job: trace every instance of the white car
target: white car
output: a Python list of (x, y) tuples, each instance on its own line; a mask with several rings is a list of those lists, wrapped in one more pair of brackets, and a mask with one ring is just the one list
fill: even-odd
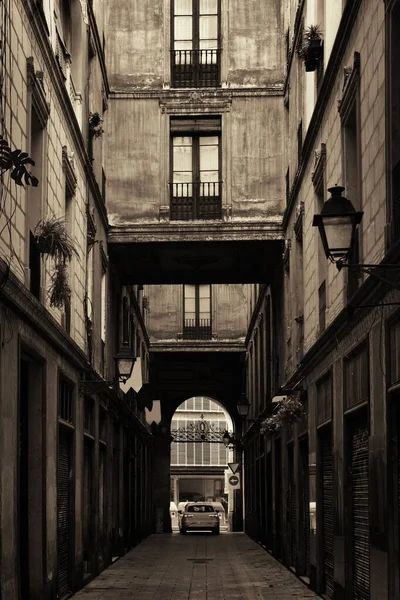
[(208, 530), (215, 534), (220, 534), (220, 519), (217, 511), (211, 502), (198, 502), (194, 503), (188, 502), (182, 515), (180, 522), (180, 533), (183, 534), (190, 530)]

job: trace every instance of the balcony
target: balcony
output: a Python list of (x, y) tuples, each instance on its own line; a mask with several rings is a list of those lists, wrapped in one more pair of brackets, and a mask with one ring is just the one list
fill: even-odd
[(183, 340), (210, 340), (212, 336), (211, 335), (211, 323), (210, 319), (185, 319), (184, 323), (183, 334)]
[(189, 182), (187, 183), (174, 183), (170, 184), (170, 220), (188, 220), (201, 219), (206, 220), (221, 219), (221, 182), (209, 182), (195, 183)]
[(220, 49), (210, 49), (206, 50), (176, 50), (172, 51), (172, 83), (173, 87), (203, 88), (204, 87), (219, 87), (220, 83)]

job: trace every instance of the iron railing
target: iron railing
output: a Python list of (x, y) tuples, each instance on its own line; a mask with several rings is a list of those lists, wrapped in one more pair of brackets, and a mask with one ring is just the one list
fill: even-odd
[(172, 83), (174, 87), (218, 87), (220, 84), (220, 49), (209, 49), (205, 50), (172, 50)]
[(190, 182), (186, 183), (174, 183), (170, 184), (170, 220), (183, 220), (202, 219), (209, 220), (221, 218), (221, 182), (205, 182), (197, 183)]
[(185, 319), (184, 323), (183, 334), (183, 339), (190, 340), (207, 340), (211, 339), (211, 323), (210, 319)]

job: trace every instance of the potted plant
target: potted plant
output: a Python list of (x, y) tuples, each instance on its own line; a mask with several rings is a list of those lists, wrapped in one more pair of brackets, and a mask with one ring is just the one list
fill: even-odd
[(305, 62), (305, 70), (308, 72), (316, 70), (322, 55), (322, 45), (323, 35), (322, 31), (318, 25), (310, 25), (304, 30), (302, 38), (302, 43), (299, 54), (300, 58)]
[(305, 415), (304, 407), (300, 399), (295, 395), (290, 395), (283, 399), (279, 404), (275, 412), (261, 423), (261, 433), (265, 436), (272, 435), (280, 430), (285, 424), (292, 424), (301, 420)]
[(71, 299), (71, 290), (68, 279), (68, 273), (66, 263), (62, 262), (57, 264), (51, 278), (51, 285), (49, 290), (50, 300), (50, 306), (61, 309), (69, 307)]
[(288, 395), (286, 399), (281, 402), (278, 410), (280, 418), (283, 424), (291, 424), (297, 422), (303, 418), (305, 413), (304, 408), (302, 403), (296, 395)]
[(39, 221), (34, 230), (34, 236), (40, 252), (43, 254), (48, 254), (57, 260), (57, 262), (64, 262), (71, 259), (73, 254), (77, 254), (72, 240), (66, 228), (63, 219), (54, 217), (49, 217)]
[(97, 112), (91, 113), (90, 111), (89, 116), (89, 136), (92, 138), (97, 138), (101, 137), (104, 132), (103, 127), (102, 129), (103, 120), (99, 113)]

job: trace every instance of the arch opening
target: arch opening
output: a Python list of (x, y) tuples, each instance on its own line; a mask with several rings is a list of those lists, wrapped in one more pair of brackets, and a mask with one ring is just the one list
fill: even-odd
[(170, 509), (172, 529), (176, 531), (179, 529), (180, 515), (186, 502), (213, 502), (220, 513), (220, 525), (221, 531), (232, 530), (233, 515), (235, 507), (235, 496), (228, 484), (229, 463), (233, 462), (233, 450), (225, 446), (223, 442), (223, 435), (226, 430), (232, 432), (234, 428), (234, 422), (227, 410), (216, 400), (207, 396), (194, 396), (184, 401), (176, 408), (171, 421), (171, 454), (170, 471), (171, 475), (170, 498)]

